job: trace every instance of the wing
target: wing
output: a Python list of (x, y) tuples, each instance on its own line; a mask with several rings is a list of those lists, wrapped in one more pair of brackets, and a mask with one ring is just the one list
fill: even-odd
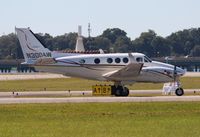
[(55, 64), (56, 62), (57, 61), (53, 58), (38, 58), (35, 63), (35, 65), (44, 65)]
[(121, 69), (120, 70), (112, 71), (103, 75), (103, 77), (109, 80), (119, 80), (121, 81), (133, 78), (133, 77), (137, 77), (140, 73), (141, 69), (142, 69), (143, 65), (142, 63), (131, 63)]

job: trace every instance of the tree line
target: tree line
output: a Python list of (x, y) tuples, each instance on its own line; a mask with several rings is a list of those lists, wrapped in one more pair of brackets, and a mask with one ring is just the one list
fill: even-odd
[[(95, 50), (102, 49), (107, 52), (119, 53), (128, 52), (138, 52), (143, 53), (150, 57), (156, 57), (177, 56), (192, 56), (196, 57), (200, 56), (200, 28), (187, 29), (173, 33), (166, 37), (162, 37), (156, 34), (154, 30), (149, 30), (146, 32), (142, 32), (140, 36), (133, 40), (130, 39), (125, 31), (118, 28), (110, 28), (112, 29), (107, 29), (100, 35), (96, 37), (83, 38), (85, 47), (88, 50)], [(67, 33), (63, 35), (56, 36), (54, 37), (47, 33), (37, 33), (36, 36), (45, 46), (51, 50), (74, 50), (76, 43), (77, 33)], [(1, 36), (0, 39), (0, 59), (19, 59), (23, 58), (23, 55), (17, 37), (14, 33), (9, 34)]]

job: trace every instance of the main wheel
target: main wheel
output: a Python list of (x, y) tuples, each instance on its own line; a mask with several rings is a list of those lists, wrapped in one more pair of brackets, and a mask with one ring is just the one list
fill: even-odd
[(126, 86), (125, 88), (124, 86), (122, 96), (128, 96), (129, 94), (129, 90)]
[(129, 94), (129, 89), (126, 87), (118, 86), (115, 90), (115, 94), (113, 95), (118, 96), (128, 96)]
[(177, 88), (175, 92), (176, 95), (178, 96), (182, 96), (184, 94), (184, 90), (181, 88)]
[(123, 88), (122, 86), (118, 86), (115, 90), (115, 96), (122, 96)]

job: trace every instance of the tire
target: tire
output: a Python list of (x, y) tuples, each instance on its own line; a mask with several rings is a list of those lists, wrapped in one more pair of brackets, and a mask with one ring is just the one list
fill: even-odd
[(129, 89), (126, 87), (124, 87), (123, 91), (123, 95), (121, 96), (128, 96), (129, 94)]
[(182, 96), (184, 94), (184, 90), (181, 88), (177, 88), (175, 92), (176, 95), (178, 96)]
[(117, 88), (115, 92), (115, 96), (121, 96), (121, 90)]
[(118, 86), (115, 90), (115, 96), (122, 96), (123, 89), (122, 86)]

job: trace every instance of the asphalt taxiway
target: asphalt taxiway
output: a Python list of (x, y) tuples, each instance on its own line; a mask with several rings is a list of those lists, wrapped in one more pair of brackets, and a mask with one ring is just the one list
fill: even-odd
[(0, 100), (0, 104), (15, 104), (40, 103), (86, 103), (103, 102), (171, 102), (190, 101), (200, 101), (200, 96), (180, 96), (182, 97), (174, 96), (157, 96), (155, 97), (77, 97), (59, 98), (1, 98)]
[[(85, 97), (92, 96), (92, 91), (72, 91), (68, 90), (70, 91), (35, 91), (13, 92), (0, 92), (0, 98), (11, 97)], [(164, 95), (162, 91), (163, 90), (130, 90), (130, 96), (160, 96)], [(200, 89), (185, 89), (184, 91), (186, 94), (195, 95), (200, 95)], [(171, 95), (175, 95), (173, 92)]]
[[(107, 96), (109, 97), (103, 96), (100, 97), (96, 96), (92, 96), (92, 92), (90, 91), (51, 91), (25, 92), (0, 92), (0, 104), (10, 104), (31, 103), (79, 103), (100, 102), (169, 102), (190, 101), (200, 101), (200, 90), (196, 89), (189, 89), (184, 91), (187, 93), (196, 93), (191, 95), (193, 96), (182, 96), (166, 95), (162, 95), (162, 91), (160, 90), (131, 90), (130, 92), (130, 96), (128, 97), (121, 97)], [(146, 94), (151, 96), (145, 97), (144, 97), (145, 93)], [(132, 95), (139, 95), (136, 97), (132, 97)]]
[[(200, 101), (200, 89), (185, 89), (185, 93), (191, 95), (189, 96), (182, 96), (180, 97), (172, 95), (164, 95), (163, 97), (163, 94), (161, 90), (131, 90), (130, 92), (130, 96), (128, 97), (116, 97), (112, 96), (106, 97), (100, 97), (92, 96), (92, 91), (38, 91), (30, 92), (32, 91), (24, 92), (0, 92), (0, 104), (7, 104), (28, 103), (72, 103), (93, 102), (160, 102), (181, 101)], [(62, 75), (44, 73), (36, 73), (32, 74), (4, 74), (0, 75), (0, 80), (15, 80), (33, 79), (54, 78), (69, 78)], [(185, 74), (186, 77), (200, 77), (200, 72), (198, 73), (189, 73), (191, 72)], [(145, 96), (143, 95), (147, 96), (149, 97), (143, 97)]]

